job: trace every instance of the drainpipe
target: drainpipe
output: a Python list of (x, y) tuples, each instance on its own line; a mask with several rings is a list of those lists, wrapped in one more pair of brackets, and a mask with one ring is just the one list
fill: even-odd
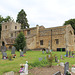
[(51, 30), (51, 51), (52, 49), (52, 28)]

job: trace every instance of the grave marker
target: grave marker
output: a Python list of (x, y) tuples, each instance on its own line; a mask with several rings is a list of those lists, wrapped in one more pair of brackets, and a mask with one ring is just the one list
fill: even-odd
[(23, 49), (23, 53), (26, 53), (26, 49), (27, 50), (25, 46)]
[(68, 57), (68, 51), (66, 51), (66, 57)]
[(2, 59), (7, 59), (7, 53), (6, 52), (2, 52)]
[(66, 73), (69, 69), (69, 62), (66, 62), (64, 68), (64, 75), (66, 75)]
[(20, 57), (23, 57), (23, 51), (20, 52)]
[(58, 59), (56, 55), (55, 58), (55, 62), (58, 62)]
[(6, 52), (7, 49), (6, 46), (1, 46), (1, 50), (2, 52)]
[(71, 51), (69, 51), (69, 56), (71, 56)]
[(16, 49), (13, 45), (12, 49), (11, 54), (15, 54), (15, 49)]

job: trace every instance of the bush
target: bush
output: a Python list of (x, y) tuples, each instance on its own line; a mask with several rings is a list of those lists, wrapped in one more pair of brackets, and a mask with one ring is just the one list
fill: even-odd
[(12, 55), (10, 53), (8, 56), (9, 61), (10, 60), (12, 60)]
[(52, 53), (50, 51), (50, 55), (51, 56), (47, 55), (47, 59), (49, 64), (49, 67), (51, 67), (54, 59), (55, 57), (55, 55), (52, 56)]
[(28, 62), (29, 66), (35, 67), (39, 67), (37, 66), (42, 67), (48, 64), (47, 60), (43, 59), (42, 61), (36, 61), (33, 63), (29, 63)]

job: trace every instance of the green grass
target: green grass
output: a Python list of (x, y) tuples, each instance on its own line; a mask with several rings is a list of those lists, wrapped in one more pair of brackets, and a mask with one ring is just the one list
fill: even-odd
[[(39, 66), (39, 67), (48, 65), (48, 64), (47, 60), (42, 60), (44, 61), (39, 62), (38, 58), (41, 57), (45, 58), (44, 57), (48, 55), (45, 53), (46, 54), (42, 54), (42, 51), (27, 51), (26, 54), (23, 54), (27, 56), (21, 57), (20, 56), (20, 52), (17, 51), (15, 52), (17, 56), (16, 57), (16, 58), (11, 61), (10, 62), (7, 58), (7, 60), (3, 60), (2, 58), (2, 54), (0, 54), (0, 75), (1, 75), (6, 72), (12, 71), (17, 72), (19, 72), (20, 68), (20, 64), (25, 64), (27, 60), (29, 62), (29, 66), (30, 65), (32, 66), (30, 68), (34, 67)], [(52, 52), (53, 54), (57, 54), (56, 55), (60, 61), (61, 62), (65, 62), (63, 63), (68, 62), (69, 62), (69, 65), (71, 68), (72, 64), (75, 64), (74, 61), (75, 63), (75, 58), (69, 58), (64, 56), (66, 52)], [(61, 53), (63, 56), (64, 60), (61, 60), (60, 57)], [(10, 54), (11, 54), (11, 51), (8, 51), (5, 53)], [(57, 65), (59, 63), (54, 62), (53, 65)]]

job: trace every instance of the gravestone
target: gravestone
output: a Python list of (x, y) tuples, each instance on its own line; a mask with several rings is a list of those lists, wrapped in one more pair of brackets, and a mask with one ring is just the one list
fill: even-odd
[(61, 54), (60, 58), (63, 59), (63, 56)]
[(64, 75), (66, 75), (66, 73), (69, 69), (69, 62), (66, 62), (64, 66)]
[(39, 61), (42, 61), (42, 58), (40, 56)]
[(52, 75), (61, 75), (61, 72), (59, 71), (54, 74)]
[(16, 49), (13, 45), (12, 49), (11, 54), (15, 54), (15, 51)]
[(58, 62), (58, 59), (56, 55), (55, 58), (55, 62)]
[(66, 57), (68, 57), (68, 51), (66, 51)]
[(2, 52), (2, 59), (7, 59), (7, 53), (6, 52)]
[(50, 58), (50, 55), (47, 56)]
[(20, 57), (23, 57), (23, 51), (20, 52)]
[(42, 54), (44, 54), (44, 50), (43, 49)]
[(6, 46), (1, 46), (1, 50), (2, 52), (6, 52), (7, 49)]
[(69, 51), (69, 56), (71, 56), (71, 51)]
[(26, 53), (26, 49), (27, 50), (25, 46), (23, 49), (23, 53)]
[(48, 49), (46, 49), (46, 53), (48, 53)]

